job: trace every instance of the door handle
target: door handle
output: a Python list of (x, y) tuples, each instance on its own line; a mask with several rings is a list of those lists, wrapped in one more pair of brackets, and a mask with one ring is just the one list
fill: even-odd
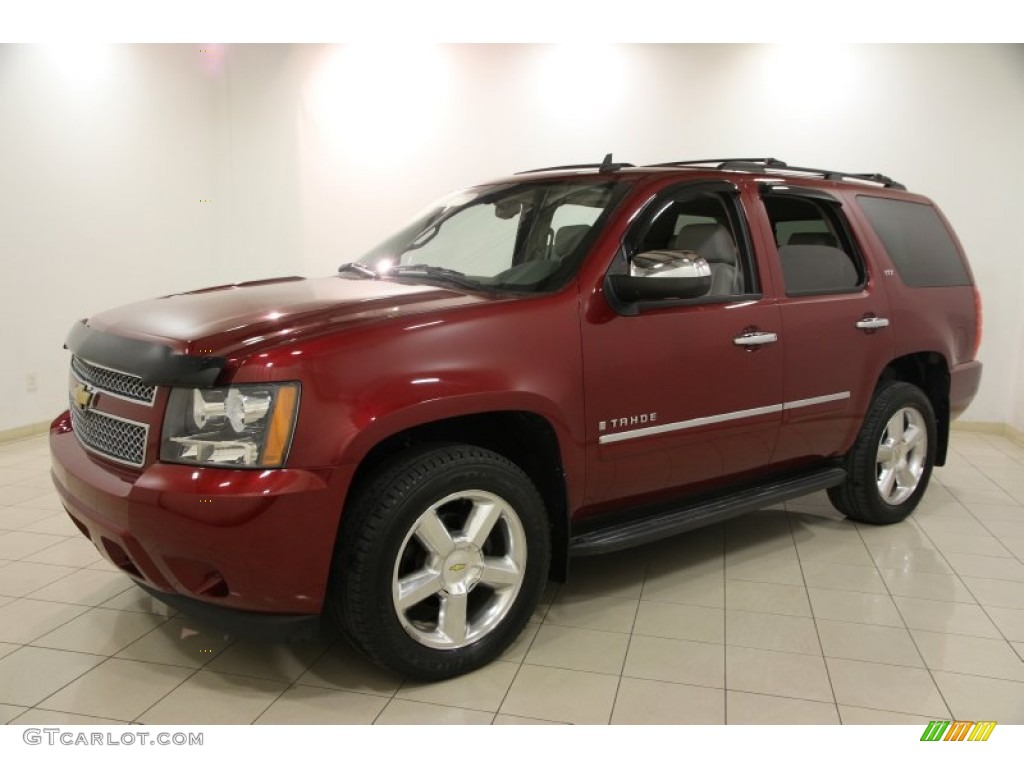
[(778, 338), (777, 334), (772, 332), (750, 331), (742, 334), (734, 338), (734, 344), (739, 346), (754, 347), (770, 344), (777, 342)]
[(887, 318), (874, 316), (876, 317), (866, 317), (856, 322), (856, 328), (864, 330), (875, 330), (885, 328), (889, 326), (889, 321)]

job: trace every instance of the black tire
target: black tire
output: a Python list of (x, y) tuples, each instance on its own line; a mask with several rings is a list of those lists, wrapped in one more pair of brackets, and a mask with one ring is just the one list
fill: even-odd
[(879, 525), (896, 523), (906, 518), (916, 507), (927, 488), (934, 462), (937, 430), (934, 412), (930, 401), (922, 390), (907, 382), (890, 381), (879, 384), (856, 441), (845, 458), (846, 483), (827, 490), (830, 500), (835, 508), (852, 520)]
[[(328, 610), (356, 646), (373, 661), (400, 674), (420, 680), (439, 680), (467, 673), (495, 659), (517, 638), (535, 609), (546, 583), (550, 554), (549, 526), (542, 499), (527, 475), (516, 465), (490, 450), (466, 445), (444, 445), (413, 449), (390, 462), (359, 490), (344, 514), (328, 599)], [(478, 533), (470, 530), (470, 517), (481, 524)]]

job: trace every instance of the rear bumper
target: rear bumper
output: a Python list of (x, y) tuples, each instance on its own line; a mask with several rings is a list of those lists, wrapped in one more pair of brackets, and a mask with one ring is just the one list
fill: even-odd
[(176, 596), (234, 611), (254, 612), (275, 619), (319, 616), (323, 608), (348, 471), (329, 469), (236, 470), (155, 463), (136, 473), (111, 465), (85, 451), (61, 418), (51, 428), (52, 479), (67, 511), (102, 555), (162, 599), (193, 614), (197, 612), (174, 602)]
[(979, 361), (972, 361), (954, 366), (950, 372), (950, 420), (956, 419), (966, 410), (974, 398), (979, 388), (983, 364)]

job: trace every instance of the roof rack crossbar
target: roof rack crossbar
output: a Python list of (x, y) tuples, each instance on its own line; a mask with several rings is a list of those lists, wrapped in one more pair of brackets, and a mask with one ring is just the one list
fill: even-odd
[(798, 166), (786, 166), (786, 170), (803, 173), (822, 175), (825, 179), (832, 180), (854, 179), (877, 183), (889, 188), (905, 190), (905, 186), (885, 175), (880, 173), (853, 173)]
[(601, 163), (575, 164), (540, 168), (517, 172), (515, 175), (552, 171), (597, 169), (600, 172), (614, 172), (624, 168), (636, 167), (630, 163), (616, 163), (612, 161), (612, 154), (608, 153)]
[(880, 184), (888, 188), (906, 190), (904, 185), (883, 174), (877, 173), (853, 173), (799, 166), (791, 166), (786, 163), (775, 158), (721, 158), (717, 159), (678, 161), (654, 164), (659, 166), (715, 165), (719, 170), (743, 170), (758, 169), (782, 171), (819, 175), (828, 180), (855, 179)]
[(716, 165), (720, 168), (725, 169), (734, 164), (756, 164), (768, 167), (786, 167), (785, 163), (775, 158), (767, 157), (769, 158), (723, 158), (691, 160), (675, 161), (651, 164), (655, 166), (711, 165)]

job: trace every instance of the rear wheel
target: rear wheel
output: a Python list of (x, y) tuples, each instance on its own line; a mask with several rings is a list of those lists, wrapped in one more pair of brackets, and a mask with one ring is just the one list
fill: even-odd
[(369, 483), (347, 511), (336, 559), (331, 606), (344, 631), (370, 659), (403, 675), (426, 680), (447, 678), (468, 672), (496, 658), (516, 638), (534, 610), (546, 580), (550, 549), (547, 521), (539, 494), (521, 469), (496, 453), (472, 446), (441, 446), (416, 450), (399, 458)]
[(888, 524), (901, 521), (915, 509), (927, 488), (934, 462), (936, 439), (935, 414), (928, 398), (917, 386), (904, 382), (885, 382), (878, 388), (856, 441), (846, 458), (847, 479), (845, 484), (828, 490), (830, 500), (837, 509), (851, 519), (874, 524)]

